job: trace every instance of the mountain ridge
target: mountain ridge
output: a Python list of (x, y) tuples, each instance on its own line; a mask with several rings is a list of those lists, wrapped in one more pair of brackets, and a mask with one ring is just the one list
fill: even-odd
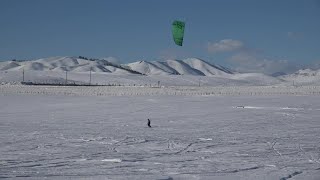
[(83, 72), (89, 72), (90, 70), (94, 72), (100, 72), (120, 74), (129, 74), (152, 75), (186, 75), (209, 76), (222, 76), (230, 74), (234, 74), (226, 68), (222, 66), (214, 65), (201, 59), (195, 58), (191, 58), (180, 60), (176, 59), (172, 59), (161, 61), (138, 61), (126, 64), (119, 64), (103, 59), (98, 59), (88, 58), (81, 56), (77, 57), (71, 56), (64, 56), (62, 57), (54, 57), (42, 58), (34, 60), (19, 61), (19, 60), (4, 61), (0, 62), (0, 70), (7, 71), (12, 71), (19, 70), (23, 69), (27, 71), (29, 70), (36, 71), (60, 71)]
[(120, 64), (115, 62), (111, 62), (106, 59), (98, 59), (88, 58), (81, 56), (77, 57), (73, 56), (65, 56), (61, 57), (51, 57), (25, 61), (16, 60), (6, 61), (0, 61), (0, 71), (23, 71), (21, 70), (28, 71), (61, 72), (68, 71), (78, 73), (84, 73), (92, 71), (92, 72), (116, 75), (136, 75), (159, 76), (170, 76), (174, 75), (187, 76), (199, 76), (200, 79), (203, 76), (226, 79), (225, 81), (233, 80), (242, 81), (251, 81), (257, 84), (263, 84), (263, 82), (287, 82), (287, 84), (309, 85), (310, 84), (320, 85), (320, 70), (306, 69), (302, 69), (290, 74), (285, 74), (281, 72), (269, 76), (262, 73), (241, 73), (235, 72), (229, 69), (198, 58), (188, 58), (180, 60), (175, 59), (171, 59), (160, 61), (138, 61), (126, 64)]

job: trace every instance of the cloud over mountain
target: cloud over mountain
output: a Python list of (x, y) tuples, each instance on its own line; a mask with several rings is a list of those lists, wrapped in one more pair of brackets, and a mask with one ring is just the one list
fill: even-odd
[(213, 53), (226, 52), (230, 52), (242, 49), (244, 47), (244, 43), (238, 40), (228, 39), (224, 39), (217, 42), (215, 43), (209, 42), (207, 46), (208, 52)]

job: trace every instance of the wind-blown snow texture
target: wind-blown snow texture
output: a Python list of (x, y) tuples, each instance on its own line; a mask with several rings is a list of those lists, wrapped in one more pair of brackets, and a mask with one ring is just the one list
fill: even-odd
[[(320, 96), (277, 96), (253, 97), (249, 96), (237, 97), (215, 97), (157, 96), (88, 97), (28, 95), (0, 94), (0, 177), (4, 178), (25, 179), (42, 179), (46, 177), (50, 179), (219, 179), (250, 179), (255, 180), (264, 179), (311, 179), (315, 180), (320, 178), (320, 103)], [(151, 119), (152, 128), (147, 128), (147, 118)]]
[[(0, 178), (27, 179), (142, 179), (219, 179), (223, 180), (238, 179), (249, 180), (270, 179), (297, 179), (320, 180), (320, 96), (320, 80), (319, 71), (311, 70), (302, 70), (290, 75), (273, 77), (257, 73), (235, 73), (221, 66), (211, 64), (199, 59), (156, 61), (140, 61), (124, 65), (119, 65), (103, 60), (90, 60), (72, 57), (55, 57), (23, 62), (15, 61), (0, 62)], [(39, 86), (21, 85), (23, 69), (25, 82), (62, 84), (66, 82), (66, 70), (68, 84), (89, 84), (89, 71), (92, 72), (91, 84), (100, 84), (113, 86)], [(147, 127), (147, 118), (151, 118), (151, 128)]]

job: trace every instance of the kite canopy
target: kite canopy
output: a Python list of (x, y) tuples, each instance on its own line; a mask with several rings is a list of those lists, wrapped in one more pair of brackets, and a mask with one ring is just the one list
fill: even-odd
[(182, 46), (183, 42), (184, 35), (185, 23), (185, 22), (175, 20), (172, 25), (172, 32), (174, 41), (176, 45)]

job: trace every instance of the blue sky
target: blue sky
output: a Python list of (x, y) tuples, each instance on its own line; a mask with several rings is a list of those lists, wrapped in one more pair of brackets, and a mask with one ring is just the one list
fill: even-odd
[[(198, 57), (211, 62), (237, 68), (243, 71), (253, 71), (259, 69), (267, 71), (276, 67), (289, 70), (298, 65), (306, 65), (320, 61), (320, 0), (314, 0), (178, 0), (80, 0), (0, 0), (0, 60), (19, 59), (33, 59), (54, 56), (84, 56), (100, 58), (105, 57), (115, 57), (124, 63), (139, 60), (158, 60), (172, 58)], [(171, 35), (171, 24), (174, 19), (186, 20), (186, 27), (184, 44), (181, 48), (173, 43)]]

